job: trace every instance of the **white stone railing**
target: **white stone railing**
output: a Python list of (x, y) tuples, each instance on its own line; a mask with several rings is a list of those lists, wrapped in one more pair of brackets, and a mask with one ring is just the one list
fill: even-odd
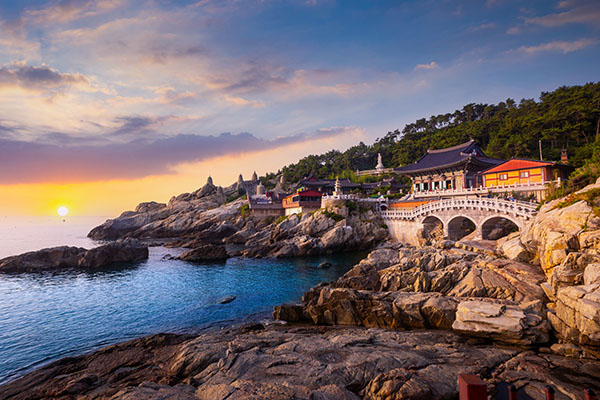
[(385, 219), (400, 219), (411, 220), (434, 213), (437, 211), (460, 210), (481, 210), (496, 213), (506, 214), (527, 219), (531, 218), (536, 214), (537, 204), (525, 202), (491, 198), (453, 198), (443, 200), (433, 201), (413, 208), (403, 209), (389, 209), (385, 211), (380, 211), (380, 215)]
[(335, 195), (333, 194), (331, 195), (326, 194), (322, 196), (323, 200), (357, 200), (359, 197), (353, 194), (341, 194)]
[(441, 196), (457, 196), (473, 194), (480, 195), (484, 195), (490, 193), (494, 193), (514, 191), (516, 192), (523, 191), (541, 190), (546, 188), (546, 185), (555, 183), (560, 185), (560, 179), (552, 181), (533, 183), (524, 183), (518, 184), (518, 183), (507, 185), (501, 185), (486, 187), (480, 187), (457, 189), (445, 189), (431, 190), (419, 192), (413, 192), (413, 198), (419, 198)]

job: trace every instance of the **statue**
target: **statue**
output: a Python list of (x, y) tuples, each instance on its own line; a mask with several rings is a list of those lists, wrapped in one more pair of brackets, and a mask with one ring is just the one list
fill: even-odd
[(214, 186), (213, 181), (211, 176), (209, 176), (207, 180), (207, 183), (205, 184), (212, 186)]
[(258, 179), (256, 171), (254, 171), (251, 178), (252, 182), (254, 182), (258, 181)]
[(380, 171), (384, 169), (384, 164), (383, 166), (382, 158), (380, 153), (378, 153), (378, 161), (376, 166), (376, 170)]

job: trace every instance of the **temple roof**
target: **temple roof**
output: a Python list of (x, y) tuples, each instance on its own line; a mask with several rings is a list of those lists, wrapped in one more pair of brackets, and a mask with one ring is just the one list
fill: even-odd
[[(312, 175), (304, 179), (299, 182), (300, 186), (312, 186), (321, 187), (327, 186), (334, 187), (336, 179), (320, 179), (315, 177)], [(349, 187), (355, 188), (360, 186), (360, 184), (351, 182), (347, 177), (343, 179), (339, 179), (339, 182), (342, 188)]]
[(573, 168), (563, 164), (558, 164), (554, 162), (526, 159), (513, 158), (491, 168), (480, 172), (484, 174), (510, 171), (533, 168), (546, 167), (551, 166)]
[(485, 155), (479, 146), (473, 139), (468, 142), (451, 147), (437, 150), (428, 150), (427, 153), (414, 163), (397, 168), (393, 171), (400, 173), (409, 174), (409, 175), (424, 172), (428, 172), (446, 168), (455, 167), (469, 163), (485, 167), (490, 167), (495, 166), (504, 162), (504, 160), (490, 158)]

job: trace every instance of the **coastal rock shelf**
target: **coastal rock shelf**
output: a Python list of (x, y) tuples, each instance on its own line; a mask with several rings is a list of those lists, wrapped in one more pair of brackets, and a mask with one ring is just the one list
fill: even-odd
[(513, 382), (534, 398), (542, 398), (544, 384), (554, 384), (559, 396), (580, 391), (582, 387), (597, 388), (600, 381), (600, 369), (588, 360), (571, 359), (551, 354), (489, 345), (476, 339), (466, 339), (451, 332), (439, 331), (420, 331), (401, 332), (378, 329), (307, 327), (283, 327), (255, 325), (243, 329), (205, 334), (194, 338), (172, 335), (158, 335), (112, 346), (89, 355), (65, 359), (42, 368), (0, 388), (0, 398), (19, 400), (39, 398), (80, 399), (249, 399), (449, 399), (457, 397), (456, 376), (462, 372), (482, 375), (490, 388), (501, 382)]
[(136, 240), (127, 239), (113, 242), (88, 250), (84, 248), (62, 246), (49, 248), (0, 259), (0, 272), (7, 273), (35, 272), (39, 271), (71, 268), (86, 269), (91, 269), (105, 267), (115, 263), (135, 262), (142, 261), (148, 258), (148, 248)]

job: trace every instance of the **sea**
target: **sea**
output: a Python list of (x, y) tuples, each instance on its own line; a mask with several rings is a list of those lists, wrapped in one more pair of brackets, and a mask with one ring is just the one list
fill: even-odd
[[(346, 272), (366, 254), (354, 253), (332, 256), (289, 259), (251, 259), (233, 258), (221, 263), (197, 264), (169, 259), (168, 255), (177, 256), (182, 250), (162, 247), (150, 247), (149, 259), (140, 263), (123, 264), (100, 270), (86, 271), (65, 270), (18, 274), (0, 274), (0, 384), (13, 380), (38, 367), (66, 356), (84, 354), (110, 344), (160, 332), (196, 333), (227, 328), (247, 322), (269, 322), (273, 305), (300, 301), (302, 294), (316, 284), (334, 280)], [(90, 229), (104, 221), (106, 217), (0, 217), (0, 258), (53, 246), (66, 245), (90, 248), (100, 245), (86, 236)], [(325, 260), (333, 266), (324, 270), (317, 266)], [(236, 297), (232, 302), (221, 304), (228, 297)]]

